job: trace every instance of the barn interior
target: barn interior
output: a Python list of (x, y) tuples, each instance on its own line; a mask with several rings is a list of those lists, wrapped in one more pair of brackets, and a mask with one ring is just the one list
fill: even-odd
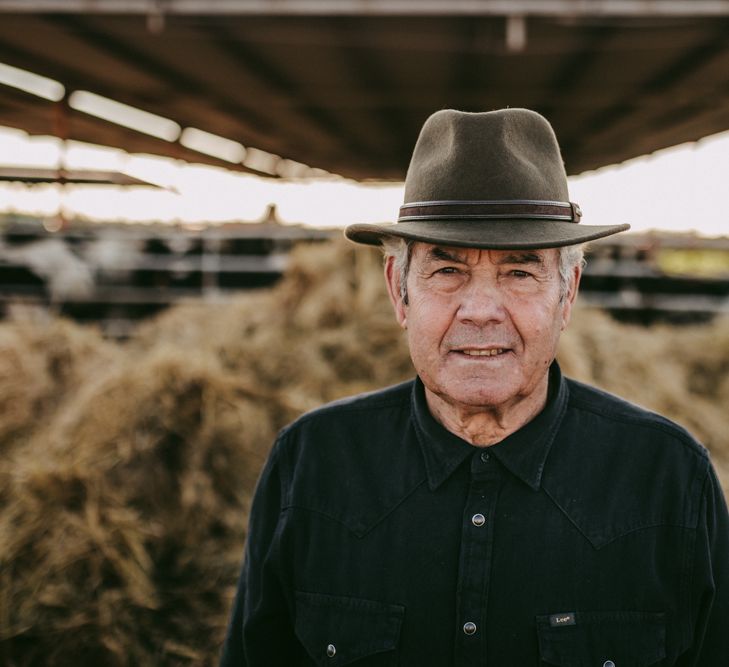
[[(112, 667), (207, 667), (216, 664), (235, 592), (254, 484), (278, 430), (301, 413), (330, 400), (398, 382), (413, 374), (403, 335), (392, 319), (377, 253), (343, 242), (339, 230), (283, 223), (275, 205), (259, 217), (227, 224), (125, 224), (67, 216), (0, 214), (0, 664), (10, 667), (101, 665)], [(50, 135), (67, 145), (84, 142), (220, 168), (281, 183), (349, 179), (365, 182), (401, 182), (422, 120), (437, 108), (483, 109), (526, 106), (547, 115), (561, 139), (567, 171), (575, 175), (729, 129), (729, 4), (719, 0), (52, 0), (0, 0), (0, 124), (38, 137)], [(593, 246), (578, 307), (557, 356), (565, 374), (611, 391), (680, 422), (709, 448), (725, 492), (729, 492), (729, 439), (726, 424), (729, 378), (729, 239), (667, 234), (625, 234)], [(140, 176), (116, 170), (18, 168), (0, 156), (0, 182), (40, 189), (49, 182), (68, 192), (77, 184), (140, 187)]]

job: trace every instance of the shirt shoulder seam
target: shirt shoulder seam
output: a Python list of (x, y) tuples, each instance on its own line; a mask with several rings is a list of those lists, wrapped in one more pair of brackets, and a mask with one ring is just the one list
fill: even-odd
[(709, 461), (709, 454), (705, 447), (696, 440), (679, 425), (670, 422), (666, 423), (660, 415), (646, 411), (644, 416), (632, 416), (624, 414), (619, 414), (613, 411), (597, 408), (573, 394), (570, 398), (570, 404), (576, 409), (585, 411), (616, 422), (641, 426), (665, 433), (682, 444), (688, 450), (700, 458)]

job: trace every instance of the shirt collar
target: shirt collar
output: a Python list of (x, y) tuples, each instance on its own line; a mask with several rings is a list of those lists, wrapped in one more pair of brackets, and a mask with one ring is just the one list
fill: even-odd
[[(518, 430), (488, 449), (509, 471), (535, 490), (540, 488), (544, 466), (557, 431), (564, 416), (567, 407), (568, 389), (556, 360), (550, 368), (547, 404), (537, 416)], [(427, 406), (424, 387), (420, 378), (415, 379), (411, 400), (415, 426), (425, 463), (429, 486), (433, 490), (439, 487), (456, 469), (466, 459), (474, 452), (475, 447), (449, 431), (434, 419)]]

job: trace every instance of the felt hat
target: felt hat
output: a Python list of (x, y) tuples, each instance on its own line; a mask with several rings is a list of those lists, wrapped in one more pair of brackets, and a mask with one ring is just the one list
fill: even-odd
[(416, 143), (406, 178), (404, 202), (396, 224), (354, 224), (346, 227), (345, 234), (352, 241), (373, 245), (379, 245), (384, 237), (392, 236), (445, 245), (499, 249), (526, 249), (557, 247), (582, 243), (629, 229), (629, 225), (588, 226), (580, 223), (581, 213), (579, 206), (569, 201), (567, 178), (556, 137), (550, 123), (538, 113), (525, 109), (502, 109), (478, 114), (444, 109), (427, 118)]

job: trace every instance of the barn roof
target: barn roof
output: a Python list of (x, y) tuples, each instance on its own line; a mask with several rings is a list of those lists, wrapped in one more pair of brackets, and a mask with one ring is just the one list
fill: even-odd
[[(559, 135), (568, 172), (578, 173), (729, 129), (729, 3), (724, 1), (522, 0), (205, 0), (0, 0), (0, 63), (28, 70), (62, 83), (66, 96), (56, 103), (0, 84), (0, 123), (40, 134), (54, 134), (91, 142), (285, 176), (308, 173), (299, 163), (357, 179), (403, 179), (413, 143), (424, 119), (434, 110), (446, 107), (473, 110), (525, 106), (549, 117)], [(233, 165), (182, 146), (177, 135), (164, 140), (117, 125), (72, 108), (75, 91), (89, 91), (171, 119), (179, 129), (196, 128), (230, 139), (250, 150)]]

